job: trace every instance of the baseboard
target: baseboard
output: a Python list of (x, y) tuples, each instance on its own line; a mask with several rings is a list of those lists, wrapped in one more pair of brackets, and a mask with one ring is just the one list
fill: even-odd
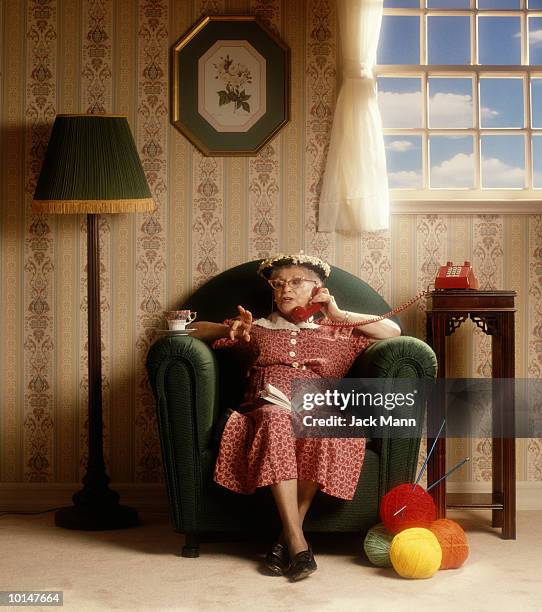
[[(77, 483), (0, 483), (0, 511), (36, 511), (71, 505), (71, 495), (80, 489), (81, 485)], [(165, 485), (157, 483), (138, 484), (128, 483), (112, 483), (110, 487), (121, 495), (121, 503), (131, 506), (140, 511), (167, 513), (169, 512)], [(516, 498), (517, 510), (542, 510), (542, 481), (519, 481), (517, 485), (517, 494)], [(491, 483), (470, 482), (464, 483), (451, 482), (446, 485), (449, 492), (491, 492)]]
[[(518, 511), (525, 510), (542, 510), (542, 481), (518, 481), (516, 484), (516, 507)], [(447, 484), (447, 491), (453, 493), (459, 492), (470, 493), (487, 493), (491, 492), (491, 482), (467, 482), (463, 483), (457, 482), (451, 482)]]
[[(81, 489), (81, 484), (77, 483), (0, 483), (0, 511), (37, 511), (72, 505), (72, 494)], [(165, 485), (157, 483), (136, 484), (132, 483), (111, 483), (110, 488), (120, 494), (120, 503), (142, 511), (169, 513)]]

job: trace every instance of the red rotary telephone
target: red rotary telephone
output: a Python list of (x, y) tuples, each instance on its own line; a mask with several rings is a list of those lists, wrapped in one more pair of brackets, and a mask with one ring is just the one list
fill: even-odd
[(474, 274), (472, 267), (469, 261), (464, 261), (464, 265), (455, 265), (449, 260), (445, 266), (440, 267), (435, 280), (435, 289), (478, 289), (479, 285), (478, 281)]

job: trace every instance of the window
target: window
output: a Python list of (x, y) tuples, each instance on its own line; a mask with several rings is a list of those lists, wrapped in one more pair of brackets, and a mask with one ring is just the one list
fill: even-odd
[(393, 199), (420, 200), (542, 200), (542, 53), (542, 0), (384, 0), (384, 12), (376, 67), (378, 99), (384, 126), (389, 182)]

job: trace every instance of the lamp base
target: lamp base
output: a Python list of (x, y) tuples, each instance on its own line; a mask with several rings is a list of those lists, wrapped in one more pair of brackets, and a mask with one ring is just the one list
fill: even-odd
[(112, 505), (90, 506), (77, 505), (59, 509), (55, 514), (55, 525), (64, 528), (78, 530), (92, 531), (117, 529), (133, 527), (139, 524), (137, 511), (129, 507), (117, 504)]

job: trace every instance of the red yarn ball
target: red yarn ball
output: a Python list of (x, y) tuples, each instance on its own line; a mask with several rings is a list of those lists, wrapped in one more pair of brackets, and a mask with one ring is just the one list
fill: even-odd
[[(381, 500), (380, 515), (381, 519), (387, 530), (395, 534), (405, 529), (414, 527), (429, 528), (436, 519), (436, 509), (432, 497), (423, 488), (418, 485), (406, 484), (401, 484), (388, 492)], [(395, 514), (402, 506), (407, 506), (402, 510)]]
[(459, 568), (467, 558), (469, 554), (469, 547), (467, 537), (461, 526), (457, 523), (448, 519), (440, 519), (433, 522), (430, 528), (438, 540), (442, 550), (442, 559), (440, 567), (441, 570)]

